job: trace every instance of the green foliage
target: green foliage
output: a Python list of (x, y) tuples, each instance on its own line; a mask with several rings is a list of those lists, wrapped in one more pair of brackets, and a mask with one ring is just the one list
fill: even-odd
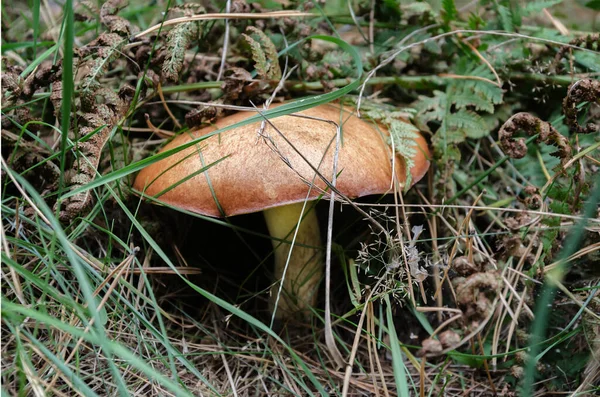
[(559, 4), (563, 2), (563, 0), (537, 0), (533, 1), (527, 1), (521, 9), (521, 16), (525, 17), (537, 14), (543, 11), (543, 9), (552, 7)]
[(417, 102), (412, 105), (418, 110), (415, 118), (419, 126), (424, 130), (428, 129), (427, 126), (431, 121), (442, 121), (446, 113), (447, 96), (446, 93), (438, 90), (433, 91), (434, 97), (420, 96)]
[(563, 0), (539, 0), (524, 2), (524, 5), (518, 2), (513, 2), (506, 0), (494, 2), (493, 3), (497, 13), (501, 28), (508, 32), (512, 32), (522, 25), (522, 18), (532, 16), (540, 13), (545, 9), (561, 3)]
[[(143, 117), (145, 112), (165, 132), (190, 109), (187, 100), (218, 101), (226, 105), (247, 105), (253, 97), (227, 98), (211, 72), (218, 67), (223, 20), (173, 25), (162, 34), (131, 41), (133, 35), (177, 11), (187, 15), (195, 7), (184, 1), (150, 15), (139, 10), (157, 10), (155, 2), (125, 7), (126, 0), (109, 0), (101, 13), (95, 2), (82, 2), (92, 12), (63, 14), (62, 29), (54, 38), (40, 16), (40, 0), (32, 0), (34, 15), (16, 2), (3, 11), (3, 80), (10, 104), (3, 104), (3, 141), (13, 153), (3, 166), (3, 176), (15, 176), (32, 200), (30, 204), (6, 177), (2, 205), (4, 240), (2, 290), (3, 362), (3, 394), (35, 395), (36, 380), (66, 395), (74, 392), (126, 395), (154, 390), (154, 394), (215, 394), (228, 389), (226, 376), (214, 377), (215, 361), (220, 369), (223, 355), (240, 375), (253, 380), (256, 360), (262, 360), (260, 392), (236, 380), (240, 393), (301, 394), (342, 394), (340, 377), (325, 378), (333, 364), (323, 352), (318, 309), (314, 318), (314, 346), (297, 355), (293, 335), (289, 344), (253, 316), (251, 283), (245, 283), (241, 299), (231, 303), (222, 296), (231, 280), (215, 283), (207, 267), (196, 279), (196, 257), (164, 249), (179, 226), (170, 218), (158, 221), (144, 199), (131, 195), (129, 177), (142, 168), (192, 146), (204, 147), (204, 139), (236, 127), (232, 125), (158, 154)], [(488, 135), (517, 111), (531, 111), (559, 128), (560, 101), (570, 82), (570, 64), (577, 68), (573, 73), (598, 71), (597, 54), (571, 49), (554, 75), (546, 71), (559, 47), (526, 38), (488, 35), (486, 29), (508, 28), (529, 36), (567, 43), (574, 40), (548, 27), (522, 26), (523, 20), (560, 1), (482, 0), (467, 13), (458, 13), (455, 0), (431, 2), (336, 0), (321, 7), (314, 1), (316, 17), (298, 18), (292, 26), (277, 34), (279, 21), (230, 20), (232, 35), (239, 38), (239, 28), (255, 24), (241, 40), (231, 42), (226, 64), (255, 69), (267, 94), (281, 76), (276, 48), (290, 56), (291, 67), (307, 64), (292, 71), (283, 92), (289, 102), (238, 123), (244, 125), (346, 98), (361, 87), (363, 72), (379, 65), (393, 50), (406, 49), (367, 82), (363, 97), (376, 98), (364, 115), (390, 131), (388, 142), (411, 170), (417, 130), (423, 130), (432, 143), (440, 173), (431, 176), (433, 192), (422, 182), (424, 196), (432, 195), (433, 203), (480, 204), (491, 209), (471, 211), (468, 230), (463, 208), (423, 209), (424, 214), (406, 218), (407, 223), (436, 221), (436, 230), (408, 242), (429, 263), (445, 263), (450, 249), (458, 247), (457, 255), (470, 255), (463, 233), (500, 266), (522, 263), (522, 273), (539, 280), (543, 266), (557, 261), (557, 253), (586, 240), (564, 236), (570, 222), (557, 214), (584, 216), (579, 210), (599, 197), (590, 195), (598, 155), (585, 151), (562, 175), (549, 172), (558, 161), (549, 154), (555, 149), (529, 139), (527, 157), (509, 161), (488, 140)], [(440, 323), (434, 316), (415, 311), (434, 283), (412, 283), (416, 299), (413, 317), (401, 305), (410, 295), (402, 273), (380, 285), (370, 302), (365, 299), (363, 277), (349, 261), (352, 305), (338, 294), (344, 287), (334, 284), (335, 338), (346, 353), (352, 348), (354, 331), (382, 349), (370, 352), (391, 355), (380, 386), (392, 389), (381, 394), (411, 395), (417, 388), (413, 340), (408, 333), (433, 333)], [(529, 322), (515, 311), (517, 322), (481, 322), (484, 352), (470, 352), (468, 343), (440, 357), (475, 368), (491, 362), (490, 342), (497, 343), (496, 356), (501, 371), (515, 365), (515, 351), (524, 347), (524, 338), (496, 338), (512, 323), (520, 333)], [(572, 345), (585, 346), (578, 334), (559, 352), (538, 332), (545, 355), (539, 355), (545, 383), (535, 383), (535, 393), (570, 388), (580, 377), (586, 354), (565, 354)], [(532, 279), (516, 278), (496, 307), (515, 310), (537, 298)], [(61, 76), (49, 81), (44, 74), (52, 60), (72, 65), (71, 51), (59, 51), (65, 42), (76, 43), (77, 87), (60, 86)], [(63, 202), (82, 193), (92, 198), (89, 209), (61, 224), (51, 209), (58, 198)], [(72, 190), (65, 194), (47, 177), (60, 161), (76, 161), (100, 177), (84, 180), (82, 172), (64, 170)], [(576, 326), (580, 323), (569, 305), (554, 305), (548, 331), (565, 330), (564, 318)], [(369, 255), (386, 266), (391, 248), (379, 234), (372, 234)], [(431, 394), (470, 383), (442, 371), (432, 381)], [(514, 237), (516, 246), (532, 246), (532, 254), (518, 258), (520, 250), (501, 252), (494, 247), (506, 236)], [(376, 370), (360, 348), (351, 371), (354, 378)], [(199, 35), (208, 37), (199, 50), (210, 55), (200, 68), (187, 64)], [(163, 82), (183, 80), (162, 88), (172, 114), (153, 104), (159, 74)], [(387, 213), (372, 211), (373, 218), (387, 229), (402, 232), (403, 227)], [(542, 209), (527, 203), (528, 188), (545, 186)], [(446, 326), (466, 339), (473, 324), (460, 320)], [(571, 138), (583, 151), (598, 143), (596, 134)], [(493, 83), (498, 79), (466, 43), (470, 43), (497, 71), (507, 93)], [(520, 231), (514, 233), (505, 208), (530, 216), (513, 220)], [(262, 12), (285, 8), (278, 1), (260, 0)], [(268, 343), (257, 342), (248, 350), (246, 335), (268, 335)], [(444, 285), (440, 291), (445, 305), (460, 308)], [(540, 325), (552, 301), (547, 300), (535, 314)], [(465, 33), (436, 37), (453, 29), (478, 29), (478, 34)], [(346, 28), (362, 27), (364, 35), (345, 38)], [(354, 245), (367, 229), (348, 228)], [(370, 282), (380, 279), (375, 265), (364, 275)], [(481, 386), (485, 371), (475, 371), (471, 380)], [(98, 144), (101, 134), (111, 147), (111, 156)], [(459, 192), (440, 198), (441, 185)], [(333, 43), (342, 50), (316, 45), (317, 39)], [(62, 79), (70, 82), (76, 77), (65, 66)], [(127, 82), (138, 82), (137, 90), (119, 90)], [(362, 332), (353, 319), (366, 312)], [(356, 250), (340, 244), (340, 257)], [(173, 259), (190, 260), (190, 266), (178, 267)], [(51, 112), (63, 105), (62, 137), (60, 116)], [(289, 365), (277, 365), (283, 351)], [(366, 376), (363, 394), (373, 390)], [(508, 386), (506, 378), (497, 382), (498, 390)], [(414, 100), (413, 109), (395, 110)], [(579, 115), (586, 123), (591, 115), (583, 111)], [(221, 271), (221, 259), (209, 265)], [(538, 215), (527, 214), (528, 209), (544, 211)], [(213, 219), (224, 227), (235, 225)], [(559, 131), (568, 137), (568, 126)], [(325, 34), (306, 37), (312, 31)], [(355, 15), (343, 14), (351, 7)], [(405, 200), (419, 199), (411, 193)]]
[(585, 7), (589, 8), (596, 11), (600, 11), (600, 0), (592, 0), (585, 3)]
[(243, 34), (244, 39), (247, 41), (251, 48), (252, 53), (252, 57), (255, 63), (255, 67), (258, 74), (262, 79), (271, 80), (281, 78), (281, 71), (278, 60), (278, 53), (272, 41), (263, 31), (254, 27), (249, 27), (248, 30), (258, 39), (256, 39), (250, 35)]
[(352, 59), (351, 55), (345, 52), (341, 51), (331, 51), (326, 53), (320, 63), (335, 77), (342, 77), (351, 76), (354, 72), (354, 68), (352, 64)]
[(411, 184), (411, 175), (410, 171), (415, 165), (412, 159), (417, 153), (418, 147), (414, 140), (420, 136), (419, 129), (407, 120), (408, 112), (413, 111), (410, 109), (404, 109), (404, 111), (388, 111), (367, 105), (363, 107), (363, 113), (367, 118), (382, 124), (386, 126), (389, 132), (388, 144), (393, 147), (396, 153), (402, 157), (405, 164), (406, 176), (406, 181), (405, 186), (408, 188)]
[(393, 320), (393, 316), (391, 308), (392, 306), (388, 295), (385, 295), (386, 312), (387, 328), (388, 328), (390, 348), (392, 356), (392, 362), (394, 377), (398, 390), (398, 396), (407, 397), (411, 395), (408, 387), (408, 383), (407, 379), (409, 375), (408, 371), (405, 365)]
[(447, 25), (452, 21), (456, 20), (458, 16), (458, 13), (454, 0), (442, 0), (442, 4), (443, 12), (442, 14), (443, 22)]
[(503, 90), (493, 83), (494, 76), (484, 64), (474, 67), (469, 66), (470, 59), (464, 58), (457, 65), (458, 75), (467, 78), (455, 78), (448, 84), (445, 92), (436, 90), (433, 97), (422, 96), (412, 105), (418, 110), (415, 119), (417, 126), (424, 130), (428, 129), (430, 124), (437, 124), (439, 128), (433, 138), (434, 149), (438, 161), (443, 163), (450, 159), (459, 160), (459, 150), (453, 150), (450, 146), (462, 143), (467, 138), (480, 138), (490, 134), (491, 127), (478, 112), (493, 113), (496, 106), (503, 102)]
[(391, 118), (387, 122), (390, 135), (389, 144), (393, 147), (395, 151), (403, 157), (405, 163), (406, 173), (406, 185), (407, 187), (411, 185), (411, 175), (410, 171), (415, 165), (412, 159), (417, 153), (417, 146), (414, 140), (419, 137), (419, 130), (412, 124), (401, 119)]
[(411, 3), (401, 5), (403, 14), (403, 17), (407, 19), (413, 16), (422, 15), (422, 14), (431, 13), (432, 9), (430, 4), (426, 2), (409, 2)]
[(448, 130), (453, 132), (453, 138), (456, 137), (455, 143), (463, 140), (461, 134), (467, 137), (476, 139), (481, 138), (489, 134), (490, 131), (483, 118), (473, 111), (465, 109), (459, 109), (458, 111), (450, 114), (447, 121)]
[(70, 117), (74, 88), (73, 58), (74, 52), (74, 18), (72, 10), (72, 1), (66, 3), (65, 27), (64, 59), (64, 69), (62, 75), (62, 84), (55, 84), (55, 90), (61, 88), (62, 103), (60, 105), (62, 108), (62, 120), (61, 153), (59, 187), (61, 191), (64, 187), (64, 172), (66, 168), (66, 155), (67, 139), (70, 127)]
[(408, 2), (410, 3), (400, 5), (400, 8), (402, 12), (402, 21), (410, 21), (415, 19), (422, 21), (428, 21), (432, 20), (436, 17), (436, 13), (433, 10), (430, 4), (426, 2)]
[(474, 13), (470, 13), (467, 21), (469, 29), (474, 30), (481, 29), (479, 28), (485, 24), (485, 23), (484, 19), (479, 15)]
[(512, 13), (509, 7), (499, 4), (498, 4), (496, 8), (499, 17), (501, 22), (502, 29), (508, 32), (514, 31), (514, 26), (513, 22)]
[(577, 63), (592, 71), (596, 72), (600, 72), (600, 57), (597, 53), (583, 52), (575, 54), (575, 59)]
[[(532, 268), (531, 274), (534, 275), (538, 268), (543, 265), (545, 260), (552, 257), (555, 250), (557, 249), (556, 242), (560, 235), (560, 218), (556, 217), (547, 217), (542, 220), (543, 224), (548, 227), (540, 234), (540, 239), (543, 248), (536, 266)], [(572, 195), (572, 190), (570, 189), (566, 190), (560, 183), (557, 183), (552, 186), (549, 193), (554, 199), (549, 202), (549, 209), (552, 213), (563, 214), (570, 214), (569, 204), (565, 200), (567, 195)]]

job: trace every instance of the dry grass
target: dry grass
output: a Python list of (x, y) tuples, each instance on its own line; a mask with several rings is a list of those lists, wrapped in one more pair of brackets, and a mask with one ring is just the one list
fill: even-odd
[[(3, 13), (2, 195), (1, 366), (3, 395), (275, 396), (302, 395), (394, 396), (591, 395), (598, 391), (600, 283), (599, 134), (582, 134), (598, 121), (597, 36), (563, 29), (572, 25), (552, 9), (524, 17), (518, 33), (509, 33), (497, 5), (469, 3), (454, 16), (403, 6), (401, 17), (377, 2), (350, 3), (352, 11), (318, 3), (309, 11), (301, 3), (279, 11), (232, 0), (229, 14), (209, 3), (205, 14), (194, 4), (165, 11), (167, 2), (110, 1), (102, 8), (76, 1), (73, 24), (53, 1), (35, 1), (31, 8), (17, 4)], [(343, 99), (359, 103), (363, 116), (373, 118), (400, 110), (427, 133), (433, 150), (432, 169), (412, 190), (350, 203), (341, 195), (329, 216), (324, 202), (316, 210), (333, 231), (330, 328), (320, 301), (310, 322), (291, 322), (284, 328), (269, 328), (268, 302), (271, 245), (260, 216), (216, 220), (147, 203), (130, 189), (133, 173), (158, 157), (152, 153), (173, 135), (207, 122), (221, 114), (267, 101), (308, 97), (302, 107)], [(518, 111), (533, 114), (565, 138), (560, 159), (553, 157), (555, 139), (543, 143), (531, 136), (521, 160), (495, 140), (500, 127)], [(280, 54), (277, 60), (238, 39), (249, 25), (267, 33)], [(278, 79), (251, 72), (261, 59), (285, 65)], [(325, 333), (329, 332), (347, 365), (338, 366)], [(56, 42), (69, 32), (74, 35), (75, 54)], [(76, 63), (71, 76), (59, 65), (72, 55)], [(73, 98), (72, 112), (60, 116), (65, 97)], [(545, 14), (545, 29), (528, 24)], [(63, 84), (69, 77), (75, 82), (72, 90)], [(364, 93), (358, 102), (347, 93)], [(462, 116), (464, 125), (451, 124)]]

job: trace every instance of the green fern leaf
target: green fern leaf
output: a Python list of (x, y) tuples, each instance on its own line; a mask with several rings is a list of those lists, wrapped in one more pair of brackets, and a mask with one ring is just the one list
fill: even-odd
[[(503, 103), (503, 92), (501, 88), (491, 82), (495, 78), (486, 65), (481, 65), (475, 68), (470, 67), (462, 59), (458, 67), (458, 74), (470, 77), (469, 79), (458, 79), (449, 84), (447, 90), (448, 94), (461, 98), (453, 98), (456, 102), (457, 107), (465, 107), (469, 105), (473, 107), (477, 110), (482, 110), (491, 113), (495, 105)], [(481, 77), (491, 81), (478, 79), (472, 77)]]
[(450, 87), (447, 89), (451, 90), (451, 102), (455, 107), (457, 109), (462, 109), (470, 107), (474, 108), (478, 111), (484, 111), (489, 113), (493, 113), (494, 109), (494, 105), (483, 96), (471, 89), (464, 89), (456, 87)]
[(497, 7), (497, 11), (499, 15), (502, 25), (503, 29), (508, 32), (513, 32), (514, 30), (513, 19), (512, 14), (509, 8), (507, 7), (502, 5), (498, 5)]
[(367, 103), (363, 108), (363, 116), (387, 127), (389, 134), (387, 142), (403, 160), (405, 164), (406, 175), (405, 176), (406, 180), (405, 187), (411, 186), (411, 169), (416, 165), (412, 159), (417, 155), (418, 146), (415, 141), (420, 135), (420, 130), (413, 124), (407, 121), (416, 111), (411, 108), (404, 108), (400, 111), (396, 110), (386, 110), (380, 106), (371, 106)]
[(388, 125), (388, 128), (390, 135), (388, 142), (394, 149), (396, 153), (404, 158), (406, 174), (406, 186), (411, 186), (411, 169), (416, 165), (412, 159), (416, 156), (418, 148), (414, 140), (419, 137), (419, 130), (412, 124), (400, 119), (391, 119)]
[[(390, 141), (391, 144), (403, 146), (410, 146), (415, 147), (414, 139), (418, 138), (420, 136), (419, 131), (412, 123), (405, 121), (401, 119), (390, 119), (389, 122), (389, 131), (391, 136)], [(403, 145), (404, 142), (408, 145)]]
[(481, 116), (474, 112), (469, 110), (462, 109), (457, 112), (449, 115), (446, 121), (449, 128), (469, 138), (481, 138), (489, 134), (489, 129), (484, 120)]
[(415, 16), (421, 16), (429, 13), (430, 14), (432, 13), (432, 9), (430, 4), (425, 2), (411, 2), (401, 6), (401, 10), (403, 14), (403, 18), (408, 19)]
[(532, 1), (527, 2), (525, 6), (521, 8), (521, 13), (523, 17), (537, 14), (543, 11), (543, 9), (551, 7), (558, 4), (562, 3), (562, 0), (538, 0)]
[(446, 25), (450, 22), (456, 20), (458, 16), (458, 13), (454, 0), (442, 0), (442, 4), (443, 14), (442, 13), (443, 20)]
[(434, 97), (419, 96), (419, 100), (413, 105), (417, 111), (416, 118), (420, 124), (424, 125), (432, 121), (442, 121), (445, 114), (447, 99), (446, 93), (435, 90), (434, 93)]
[(465, 89), (471, 90), (477, 94), (483, 99), (489, 103), (496, 105), (503, 103), (503, 92), (501, 88), (496, 85), (486, 81), (478, 80), (470, 80), (465, 83)]
[(431, 122), (439, 122), (439, 127), (432, 139), (436, 159), (441, 164), (460, 159), (460, 151), (457, 146), (468, 138), (480, 138), (489, 135), (491, 128), (486, 121), (478, 112), (483, 112), (494, 115), (496, 105), (502, 104), (504, 91), (493, 83), (494, 76), (485, 64), (473, 68), (471, 59), (463, 58), (458, 61), (456, 65), (455, 74), (469, 78), (456, 78), (448, 84), (445, 92), (435, 91), (433, 97), (421, 97), (412, 105), (417, 111), (414, 121), (417, 126), (422, 129), (432, 128)]

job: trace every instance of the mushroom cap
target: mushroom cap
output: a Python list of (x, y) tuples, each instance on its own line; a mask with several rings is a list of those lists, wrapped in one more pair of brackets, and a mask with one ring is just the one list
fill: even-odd
[[(333, 104), (325, 104), (297, 113), (310, 118), (287, 115), (269, 120), (281, 133), (281, 136), (268, 122), (260, 136), (260, 122), (241, 126), (210, 137), (193, 146), (152, 164), (140, 171), (133, 187), (152, 197), (166, 190), (158, 199), (172, 206), (209, 216), (230, 216), (261, 211), (265, 209), (303, 201), (307, 198), (316, 199), (328, 187), (306, 161), (310, 162), (327, 180), (331, 181), (336, 143), (337, 124), (341, 126), (342, 138), (338, 157), (336, 188), (349, 198), (388, 193), (392, 185), (392, 148), (387, 144), (388, 132), (383, 126), (362, 120), (351, 113), (349, 109)], [(212, 126), (179, 135), (161, 150), (169, 150), (220, 128), (238, 123), (255, 113), (240, 112), (218, 120)], [(410, 170), (413, 184), (420, 180), (429, 168), (429, 153), (425, 139), (420, 134), (414, 141), (416, 154), (413, 159), (414, 167)], [(395, 160), (396, 177), (401, 184), (406, 181), (405, 163), (399, 154)], [(204, 172), (198, 172), (204, 167), (222, 159)], [(293, 149), (290, 143), (303, 155), (305, 160)], [(217, 207), (216, 198), (223, 212)], [(308, 190), (314, 180), (313, 189)]]

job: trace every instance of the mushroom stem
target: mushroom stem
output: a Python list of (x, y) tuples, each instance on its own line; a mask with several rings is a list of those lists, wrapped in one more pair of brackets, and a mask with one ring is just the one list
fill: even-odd
[[(282, 280), (283, 284), (282, 293), (277, 304), (276, 319), (286, 319), (297, 313), (305, 318), (310, 312), (310, 308), (316, 305), (318, 295), (317, 292), (323, 271), (322, 254), (320, 249), (321, 243), (318, 221), (315, 210), (306, 209), (302, 215), (303, 202), (271, 208), (264, 210), (264, 215), (270, 235), (274, 237), (273, 241), (275, 263), (274, 274), (276, 280)], [(280, 283), (274, 283), (271, 289), (269, 304), (271, 312), (275, 309)], [(291, 244), (279, 241), (283, 240), (292, 241), (298, 221), (304, 215), (298, 230), (291, 255), (289, 255)], [(284, 270), (289, 256), (287, 271)]]

